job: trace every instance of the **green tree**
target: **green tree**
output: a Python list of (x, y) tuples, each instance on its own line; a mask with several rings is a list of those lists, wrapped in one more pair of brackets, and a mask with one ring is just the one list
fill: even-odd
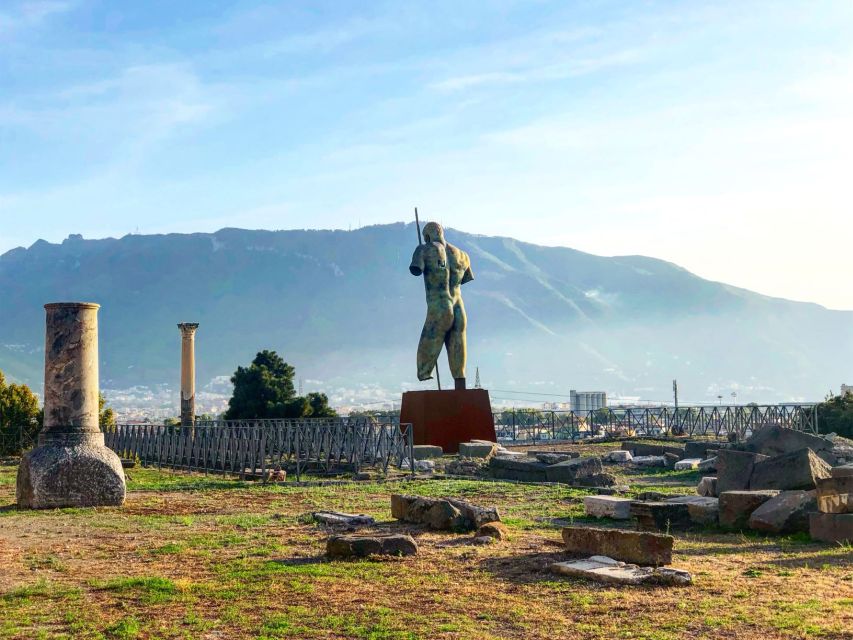
[(259, 353), (248, 367), (238, 367), (231, 381), (235, 389), (229, 403), (229, 408), (224, 417), (229, 420), (246, 419), (321, 417), (336, 415), (328, 405), (328, 398), (322, 393), (312, 393), (305, 397), (297, 396), (294, 384), (295, 368), (287, 363), (274, 351), (265, 350)]
[(106, 400), (102, 393), (99, 393), (98, 403), (99, 401), (99, 425), (102, 431), (116, 426), (116, 419), (114, 410), (106, 405)]
[(24, 448), (34, 441), (43, 421), (43, 414), (39, 406), (38, 398), (26, 385), (11, 383), (7, 384), (4, 375), (0, 371), (0, 453), (6, 455), (19, 453)]
[(834, 432), (843, 437), (853, 438), (853, 394), (849, 393), (837, 396), (830, 394), (825, 401), (817, 405), (818, 426), (820, 433), (830, 433)]

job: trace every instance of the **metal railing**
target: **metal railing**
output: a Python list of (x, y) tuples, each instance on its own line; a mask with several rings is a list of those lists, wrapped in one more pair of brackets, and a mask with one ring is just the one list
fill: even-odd
[(680, 436), (726, 438), (733, 436), (742, 439), (763, 427), (775, 425), (818, 434), (817, 406), (812, 404), (797, 405), (768, 405), (668, 407), (606, 408), (588, 411), (549, 411), (510, 409), (494, 413), (496, 432), (499, 440), (516, 442), (569, 441), (601, 436), (615, 437), (628, 436)]
[(145, 424), (121, 424), (105, 429), (105, 443), (122, 457), (138, 458), (142, 465), (236, 475), (242, 479), (248, 475), (265, 477), (269, 471), (278, 467), (295, 469), (297, 480), (306, 472), (328, 473), (344, 468), (357, 472), (367, 466), (379, 468), (386, 472), (391, 465), (401, 468), (404, 459), (413, 460), (413, 431), (411, 425), (368, 419), (331, 418), (327, 419), (219, 421), (198, 422), (194, 427), (169, 426)]

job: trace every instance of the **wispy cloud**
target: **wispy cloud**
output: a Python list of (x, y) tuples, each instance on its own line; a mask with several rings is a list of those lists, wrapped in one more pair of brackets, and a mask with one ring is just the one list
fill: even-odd
[(57, 14), (61, 14), (69, 11), (75, 6), (75, 2), (60, 0), (28, 0), (0, 11), (0, 36), (27, 29), (38, 27), (50, 17)]

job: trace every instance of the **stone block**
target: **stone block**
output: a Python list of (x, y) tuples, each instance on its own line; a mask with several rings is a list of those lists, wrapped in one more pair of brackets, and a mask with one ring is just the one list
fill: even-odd
[(606, 517), (619, 520), (627, 520), (631, 518), (631, 499), (611, 496), (584, 496), (584, 504), (586, 515), (593, 517)]
[(634, 455), (631, 461), (632, 464), (638, 467), (666, 467), (666, 459), (663, 455), (659, 456), (642, 456)]
[(480, 443), (468, 442), (466, 443), (460, 443), (458, 452), (460, 457), (479, 458), (489, 458), (496, 454), (497, 450), (497, 445), (493, 443)]
[(423, 460), (433, 458), (439, 458), (443, 456), (443, 451), (442, 447), (433, 445), (413, 445), (413, 456), (415, 460)]
[(749, 528), (757, 531), (780, 534), (784, 533), (807, 532), (809, 528), (809, 513), (817, 510), (817, 504), (814, 491), (783, 491), (778, 495), (765, 502), (753, 511), (749, 518), (748, 523)]
[(414, 539), (408, 535), (395, 534), (384, 536), (373, 536), (343, 535), (330, 537), (327, 542), (327, 555), (332, 558), (363, 557), (374, 555), (389, 555), (402, 556), (417, 555), (418, 547)]
[(568, 460), (552, 465), (546, 466), (546, 479), (550, 482), (560, 482), (572, 484), (581, 482), (586, 478), (602, 473), (603, 468), (600, 457), (588, 457)]
[(637, 521), (637, 528), (641, 531), (662, 531), (679, 530), (689, 528), (692, 524), (686, 503), (680, 502), (648, 501), (633, 501), (630, 508), (631, 516)]
[(508, 528), (501, 522), (489, 522), (480, 526), (477, 530), (476, 537), (488, 537), (500, 540), (508, 539), (509, 533)]
[(623, 463), (632, 462), (633, 456), (630, 451), (624, 450), (617, 450), (606, 453), (602, 458), (603, 462), (619, 464)]
[(697, 469), (702, 460), (698, 458), (687, 458), (679, 461), (675, 463), (674, 468), (676, 470), (690, 470)]
[(500, 521), (499, 512), (494, 508), (485, 508), (477, 506), (465, 501), (452, 498), (431, 498), (407, 495), (393, 494), (391, 498), (391, 507), (392, 517), (407, 522), (426, 525), (435, 530), (469, 531), (473, 530), (488, 522)]
[(743, 445), (743, 450), (758, 453), (772, 457), (796, 452), (803, 449), (811, 449), (819, 457), (830, 463), (834, 463), (834, 457), (831, 452), (833, 444), (830, 439), (817, 435), (775, 425), (761, 428), (755, 432), (751, 436)]
[(700, 471), (711, 472), (716, 472), (717, 468), (717, 460), (716, 456), (701, 460), (697, 467)]
[(736, 529), (746, 528), (750, 517), (755, 510), (763, 504), (781, 492), (774, 490), (762, 490), (760, 491), (731, 491), (721, 492), (719, 496), (719, 521), (721, 526)]
[(718, 491), (717, 478), (712, 476), (702, 477), (697, 487), (697, 495), (705, 497), (714, 497), (718, 495)]
[(818, 510), (824, 513), (853, 513), (853, 476), (846, 477), (834, 477), (818, 480), (816, 493)]
[(661, 585), (688, 585), (692, 583), (692, 576), (684, 570), (668, 568), (640, 567), (634, 564), (628, 564), (602, 556), (594, 556), (587, 559), (556, 563), (551, 565), (552, 572), (561, 575), (584, 578), (603, 583), (634, 585), (649, 583)]
[(492, 458), (489, 462), (489, 469), (492, 476), (499, 479), (535, 482), (543, 482), (547, 481), (546, 473), (547, 465), (532, 458), (523, 457), (519, 458), (500, 455)]
[(562, 537), (568, 552), (586, 555), (604, 555), (614, 559), (635, 564), (657, 566), (669, 564), (671, 561), (674, 538), (668, 535), (613, 529), (573, 526), (563, 528)]
[(815, 488), (817, 479), (830, 477), (831, 467), (813, 452), (809, 449), (802, 449), (797, 451), (777, 456), (756, 462), (750, 480), (749, 488), (754, 490), (767, 489), (792, 490), (797, 489), (809, 490)]
[(345, 526), (349, 527), (368, 526), (375, 524), (374, 518), (363, 514), (352, 514), (337, 512), (319, 511), (311, 514), (312, 519), (322, 524), (333, 526)]
[(709, 457), (708, 450), (718, 448), (719, 444), (711, 441), (690, 441), (685, 443), (684, 452), (684, 456), (687, 458), (697, 458), (704, 459)]
[(845, 464), (845, 465), (833, 467), (831, 470), (831, 477), (838, 478), (853, 477), (853, 464)]
[(678, 445), (668, 445), (628, 440), (630, 441), (623, 441), (621, 445), (623, 450), (627, 450), (631, 452), (633, 456), (662, 456), (668, 452), (679, 456), (679, 459), (685, 457), (685, 447)]
[(539, 452), (531, 454), (539, 461), (545, 464), (550, 465), (556, 464), (581, 457), (578, 452)]
[(853, 514), (849, 513), (843, 514), (832, 514), (815, 512), (810, 514), (809, 527), (809, 534), (812, 539), (827, 542), (849, 544), (853, 544)]
[(767, 459), (767, 456), (755, 453), (726, 449), (718, 451), (717, 457), (717, 488), (719, 493), (730, 491), (741, 491), (750, 489), (750, 481), (755, 464)]
[(669, 452), (665, 452), (663, 455), (665, 462), (665, 466), (670, 469), (674, 469), (675, 466), (682, 457), (682, 455), (675, 453)]
[(712, 497), (704, 497), (699, 496), (691, 498), (687, 505), (690, 520), (695, 524), (703, 526), (714, 526), (718, 524), (719, 520), (719, 499)]

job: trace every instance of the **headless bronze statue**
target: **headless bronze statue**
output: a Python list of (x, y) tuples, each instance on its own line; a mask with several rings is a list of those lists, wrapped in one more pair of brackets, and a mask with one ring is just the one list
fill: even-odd
[(427, 306), (427, 316), (421, 335), (417, 356), (418, 379), (422, 381), (432, 379), (442, 345), (446, 345), (449, 365), (457, 390), (466, 388), (465, 374), (467, 353), (466, 340), (466, 328), (467, 318), (461, 294), (461, 285), (473, 280), (469, 257), (467, 253), (446, 242), (442, 227), (433, 221), (425, 225), (423, 231), (424, 242), (415, 250), (409, 270), (412, 275), (424, 277)]

